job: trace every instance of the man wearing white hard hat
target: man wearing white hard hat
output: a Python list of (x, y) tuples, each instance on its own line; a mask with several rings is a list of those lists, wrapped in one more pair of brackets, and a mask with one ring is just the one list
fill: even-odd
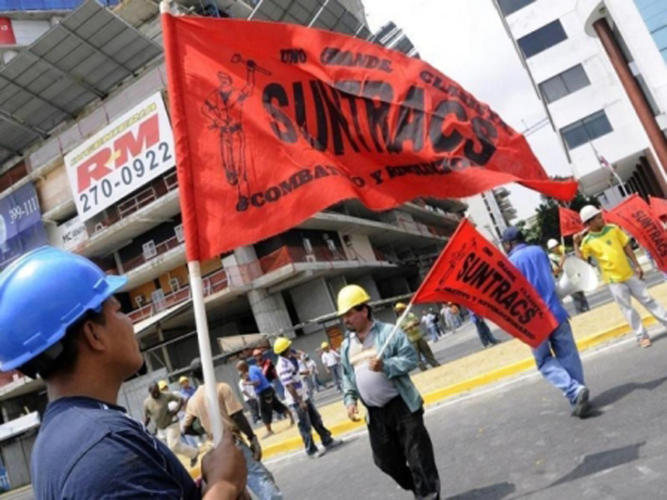
[(632, 297), (638, 300), (663, 326), (667, 327), (667, 312), (648, 292), (647, 286), (643, 280), (644, 274), (642, 269), (631, 246), (630, 237), (617, 226), (605, 223), (600, 209), (591, 205), (586, 205), (579, 211), (582, 222), (587, 226), (588, 234), (580, 233), (574, 236), (575, 248), (577, 255), (584, 259), (594, 257), (605, 281), (609, 284), (610, 292), (619, 306), (636, 337), (638, 345), (644, 348), (650, 347), (652, 343), (648, 333), (642, 323), (640, 315), (631, 304)]
[(328, 342), (324, 341), (321, 345), (321, 361), (327, 373), (332, 375), (333, 381), (337, 391), (342, 392), (341, 376), (340, 371), (340, 355), (336, 350), (331, 348)]
[[(548, 256), (551, 263), (554, 276), (558, 281), (563, 271), (563, 265), (568, 255), (565, 249), (564, 245), (560, 244), (555, 238), (550, 238), (547, 243)], [(574, 304), (576, 312), (579, 313), (585, 312), (591, 310), (583, 290), (571, 294)]]
[[(302, 372), (307, 371), (302, 361), (291, 348), (291, 341), (284, 337), (277, 337), (273, 347), (274, 352), (278, 357), (276, 368), (281, 382), (285, 388), (285, 401), (297, 415), (299, 431), (303, 441), (306, 453), (310, 458), (316, 458), (322, 455), (328, 450), (340, 444), (341, 441), (333, 439), (330, 432), (323, 424), (320, 414), (311, 399), (301, 375)], [(319, 450), (314, 442), (312, 434), (313, 429), (319, 434), (324, 449)]]
[[(344, 401), (350, 420), (359, 420), (357, 403), (360, 399), (367, 409), (367, 425), (374, 462), (384, 472), (394, 479), (402, 488), (413, 492), (415, 499), (440, 499), (440, 482), (431, 440), (423, 420), (423, 401), (408, 373), (417, 366), (417, 354), (403, 331), (399, 328), (394, 336), (390, 338), (394, 325), (374, 320), (369, 302), (371, 297), (361, 286), (351, 284), (341, 288), (337, 298), (338, 311), (348, 331), (341, 349), (343, 373)], [(378, 355), (386, 343), (386, 348)]]

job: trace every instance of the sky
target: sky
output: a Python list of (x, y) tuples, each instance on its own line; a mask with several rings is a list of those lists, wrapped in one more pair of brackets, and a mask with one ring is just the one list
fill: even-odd
[[(369, 24), (373, 32), (390, 20), (402, 28), (418, 50), (420, 57), (460, 84), (482, 101), (487, 103), (510, 125), (516, 130), (522, 132), (546, 117), (546, 113), (540, 101), (491, 0), (367, 0), (363, 0)], [(549, 175), (573, 175), (556, 134), (550, 124), (527, 136), (531, 147)], [(532, 216), (540, 201), (540, 194), (517, 185), (510, 185), (511, 200), (517, 211), (520, 220)]]

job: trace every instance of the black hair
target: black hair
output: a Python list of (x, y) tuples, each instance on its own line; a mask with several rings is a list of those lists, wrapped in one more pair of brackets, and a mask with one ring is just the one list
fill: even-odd
[(356, 311), (360, 311), (364, 308), (368, 309), (367, 310), (367, 319), (370, 320), (372, 319), (372, 311), (370, 306), (366, 303), (360, 305), (354, 306), (354, 308)]
[(30, 377), (35, 379), (38, 374), (42, 379), (47, 380), (54, 375), (71, 373), (75, 367), (78, 356), (78, 343), (83, 334), (83, 328), (86, 323), (90, 321), (100, 325), (105, 325), (105, 318), (103, 312), (96, 312), (90, 309), (80, 318), (74, 323), (68, 327), (62, 339), (39, 355), (18, 368), (21, 372)]

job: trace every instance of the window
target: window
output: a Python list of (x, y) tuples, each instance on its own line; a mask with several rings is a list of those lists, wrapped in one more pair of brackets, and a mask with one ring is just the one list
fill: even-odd
[(586, 86), (591, 84), (581, 64), (579, 64), (539, 84), (540, 91), (547, 103), (553, 102)]
[(504, 16), (507, 16), (520, 9), (534, 2), (536, 0), (498, 0), (499, 6)]
[(559, 20), (556, 20), (532, 32), (517, 40), (518, 43), (525, 57), (528, 58), (543, 51), (567, 38), (564, 30)]
[(613, 130), (609, 121), (604, 111), (598, 111), (581, 120), (579, 120), (561, 129), (560, 132), (564, 140), (567, 145), (568, 149), (573, 149), (592, 140), (608, 133)]

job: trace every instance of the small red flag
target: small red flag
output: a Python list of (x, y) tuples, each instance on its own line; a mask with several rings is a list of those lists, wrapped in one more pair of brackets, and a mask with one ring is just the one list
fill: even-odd
[(605, 221), (616, 224), (636, 239), (638, 243), (650, 253), (660, 270), (667, 272), (667, 235), (662, 223), (643, 199), (635, 193), (612, 210), (605, 213)]
[(555, 198), (569, 200), (576, 194), (577, 181), (550, 181), (522, 135), (514, 131), (491, 109), (427, 63), (357, 38), (295, 25), (228, 19), (164, 15), (162, 19), (171, 114), (175, 139), (179, 185), (188, 260), (204, 259), (285, 231), (338, 201), (356, 197), (372, 210), (387, 210), (418, 196), (467, 197), (505, 183), (517, 182)]
[(466, 218), (460, 224), (413, 298), (414, 303), (435, 302), (454, 302), (463, 305), (481, 316), (488, 318), (509, 333), (534, 348), (540, 345), (544, 340), (558, 325), (556, 320), (541, 297), (515, 266), (493, 245), (482, 236)]
[(667, 200), (663, 198), (654, 197), (649, 195), (649, 201), (651, 210), (652, 210), (656, 217), (661, 218), (659, 219), (667, 218)]
[(584, 230), (585, 228), (578, 213), (570, 209), (560, 206), (558, 208), (560, 227), (560, 232), (562, 237), (570, 236), (570, 235), (578, 233)]

